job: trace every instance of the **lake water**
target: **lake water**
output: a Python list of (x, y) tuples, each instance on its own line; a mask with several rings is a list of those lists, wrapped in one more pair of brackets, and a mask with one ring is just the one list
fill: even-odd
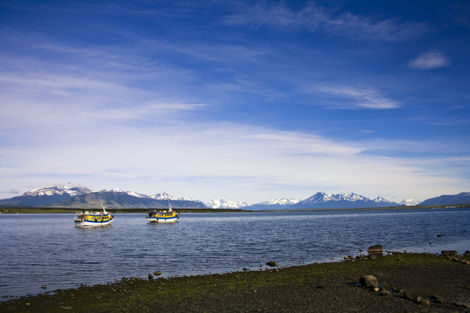
[[(341, 259), (346, 255), (358, 255), (360, 250), (375, 244), (383, 244), (386, 250), (392, 250), (436, 253), (443, 249), (455, 249), (461, 253), (470, 249), (470, 210), (458, 209), (429, 210), (361, 211), (294, 212), (284, 213), (184, 213), (177, 224), (146, 224), (144, 214), (116, 214), (112, 227), (87, 229), (75, 227), (72, 214), (0, 214), (0, 300), (59, 289), (76, 287), (81, 283), (89, 285), (110, 282), (123, 277), (144, 277), (155, 271), (163, 271), (163, 277), (238, 271), (243, 268), (256, 269), (273, 259), (280, 267)], [(40, 288), (47, 285), (46, 291)]]

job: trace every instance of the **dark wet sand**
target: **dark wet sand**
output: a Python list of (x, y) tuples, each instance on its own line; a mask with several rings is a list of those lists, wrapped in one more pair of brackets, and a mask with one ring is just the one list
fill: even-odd
[[(395, 254), (371, 260), (362, 260), (332, 263), (315, 264), (278, 269), (164, 279), (126, 279), (112, 284), (92, 286), (60, 291), (53, 295), (38, 295), (0, 303), (0, 312), (470, 312), (470, 265), (440, 256), (421, 254)], [(368, 274), (374, 275), (380, 283), (381, 291), (375, 292), (358, 285), (359, 277)], [(418, 302), (418, 296), (426, 300)]]

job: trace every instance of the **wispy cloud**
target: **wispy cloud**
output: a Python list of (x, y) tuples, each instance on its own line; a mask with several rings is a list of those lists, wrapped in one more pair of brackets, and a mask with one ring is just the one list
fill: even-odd
[(428, 30), (428, 26), (424, 23), (412, 22), (404, 22), (397, 19), (376, 19), (354, 14), (349, 12), (342, 13), (338, 13), (320, 6), (313, 2), (311, 2), (303, 8), (297, 11), (292, 10), (282, 3), (274, 5), (264, 3), (260, 3), (254, 6), (243, 8), (241, 12), (226, 16), (223, 22), (230, 25), (248, 25), (256, 27), (263, 26), (281, 27), (291, 29), (304, 29), (314, 32), (320, 31), (348, 37), (364, 39), (375, 39), (389, 41), (399, 41), (412, 39)]
[(314, 91), (325, 93), (339, 98), (343, 100), (335, 105), (336, 108), (356, 108), (380, 110), (398, 108), (402, 105), (398, 102), (387, 98), (383, 96), (376, 90), (365, 88), (359, 88), (339, 86), (321, 86), (314, 88)]
[(409, 66), (413, 68), (421, 69), (426, 70), (439, 68), (446, 67), (450, 65), (450, 61), (441, 53), (437, 51), (428, 51), (420, 54), (414, 59), (409, 62)]

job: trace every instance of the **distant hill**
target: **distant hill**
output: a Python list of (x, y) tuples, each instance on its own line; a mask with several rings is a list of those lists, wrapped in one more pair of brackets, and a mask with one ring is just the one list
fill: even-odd
[(66, 207), (89, 208), (99, 208), (103, 205), (108, 208), (163, 208), (168, 207), (169, 203), (175, 208), (207, 208), (201, 201), (171, 198), (167, 193), (158, 194), (155, 196), (149, 196), (129, 191), (124, 191), (117, 189), (94, 192), (89, 189), (84, 187), (60, 186), (53, 186), (29, 191), (20, 196), (7, 199), (0, 200), (0, 206), (25, 207)]
[(428, 199), (420, 203), (419, 205), (442, 205), (463, 204), (469, 204), (470, 202), (470, 192), (464, 192), (454, 195), (442, 195), (438, 197)]

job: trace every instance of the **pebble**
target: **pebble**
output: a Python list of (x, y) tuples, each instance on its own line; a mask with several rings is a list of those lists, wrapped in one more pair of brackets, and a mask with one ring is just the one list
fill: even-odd
[(361, 277), (360, 278), (359, 283), (360, 281), (361, 286), (368, 288), (378, 288), (378, 281), (376, 277), (372, 275), (365, 275)]
[(157, 271), (156, 271), (152, 274), (155, 276), (160, 276), (162, 273), (163, 272)]
[(470, 308), (470, 303), (460, 302), (455, 302), (454, 304), (458, 306), (466, 308)]
[(274, 261), (270, 261), (265, 264), (272, 267), (278, 266), (276, 265), (278, 264)]
[(383, 246), (381, 245), (375, 245), (368, 248), (368, 253), (377, 253), (382, 254), (383, 252)]
[(441, 252), (441, 256), (450, 257), (454, 257), (458, 256), (458, 252), (454, 250), (442, 250)]
[(434, 295), (430, 298), (435, 302), (437, 303), (441, 303), (441, 304), (445, 302), (445, 299), (440, 296), (436, 295)]

